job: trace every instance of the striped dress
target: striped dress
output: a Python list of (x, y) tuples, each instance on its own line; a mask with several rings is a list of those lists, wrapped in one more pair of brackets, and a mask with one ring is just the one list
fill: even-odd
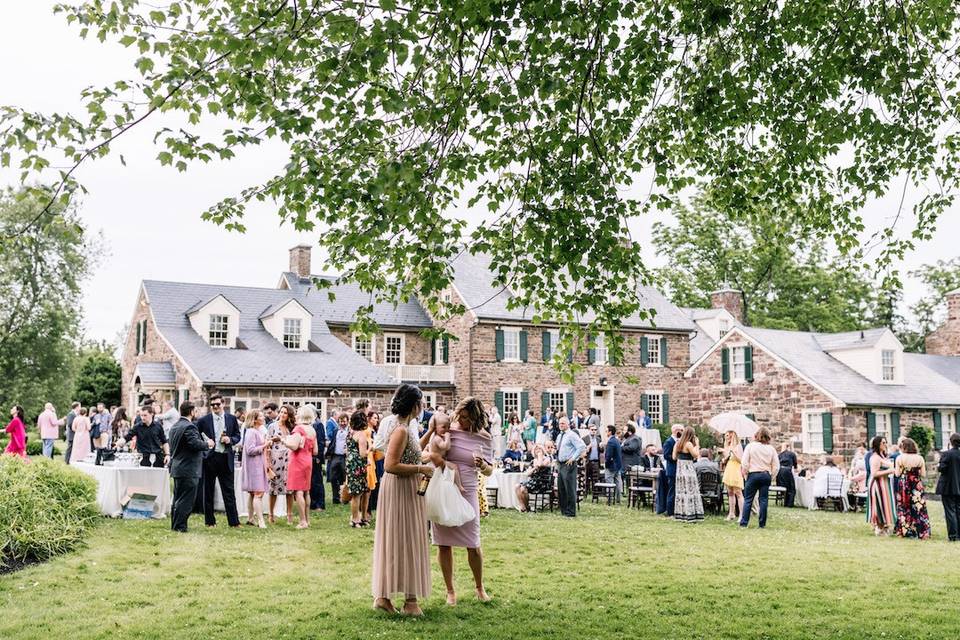
[(893, 474), (878, 477), (877, 473), (886, 468), (892, 468), (892, 464), (887, 458), (874, 453), (870, 459), (871, 472), (868, 493), (867, 521), (877, 528), (883, 530), (891, 530), (896, 524), (896, 512), (895, 495), (893, 483)]

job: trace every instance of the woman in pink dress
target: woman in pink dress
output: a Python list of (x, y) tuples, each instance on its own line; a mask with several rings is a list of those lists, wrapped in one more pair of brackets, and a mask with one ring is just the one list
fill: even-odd
[(10, 440), (4, 452), (26, 458), (26, 436), (24, 422), (24, 416), (23, 407), (16, 405), (11, 408), (11, 415), (12, 419), (5, 429), (6, 433), (10, 434)]
[(473, 505), (475, 513), (474, 519), (458, 527), (445, 527), (431, 522), (433, 543), (438, 546), (438, 560), (446, 585), (448, 605), (455, 606), (456, 600), (453, 577), (453, 558), (452, 547), (466, 547), (468, 562), (474, 577), (476, 597), (483, 602), (488, 602), (490, 598), (485, 591), (483, 580), (482, 558), (479, 521), (478, 471), (488, 477), (492, 472), (492, 438), (487, 431), (489, 420), (481, 402), (477, 398), (466, 397), (457, 407), (453, 415), (453, 425), (451, 431), (451, 447), (444, 460), (434, 455), (433, 463), (439, 467), (445, 463), (456, 465), (461, 481), (461, 492), (464, 498)]
[(88, 414), (88, 408), (81, 407), (78, 411), (78, 415), (74, 419), (72, 423), (72, 428), (74, 432), (74, 444), (71, 455), (70, 463), (85, 461), (87, 457), (91, 452), (91, 441), (90, 434), (91, 424)]
[(241, 469), (241, 489), (248, 493), (247, 524), (261, 528), (266, 528), (263, 515), (263, 496), (268, 488), (268, 482), (265, 459), (265, 450), (269, 444), (267, 438), (263, 417), (259, 410), (253, 409), (246, 416), (244, 426), (243, 445), (243, 457)]
[(312, 457), (318, 454), (317, 437), (312, 425), (316, 418), (316, 414), (310, 406), (304, 405), (297, 410), (297, 424), (292, 433), (286, 440), (285, 444), (291, 451), (288, 470), (287, 487), (288, 492), (295, 492), (295, 498), (300, 516), (300, 521), (296, 528), (305, 530), (309, 525), (307, 511), (312, 471)]

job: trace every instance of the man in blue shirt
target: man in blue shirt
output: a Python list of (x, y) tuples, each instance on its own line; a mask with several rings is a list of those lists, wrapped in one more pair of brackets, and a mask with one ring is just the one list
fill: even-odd
[(641, 409), (637, 415), (636, 421), (639, 429), (648, 429), (652, 428), (652, 419), (646, 414), (645, 410)]
[(606, 482), (615, 484), (614, 498), (617, 503), (621, 501), (622, 487), (622, 473), (623, 468), (622, 459), (621, 445), (616, 435), (616, 428), (612, 425), (608, 425), (607, 430), (608, 434), (608, 438), (604, 448), (604, 456), (605, 466), (604, 473)]
[[(332, 500), (334, 504), (340, 504), (340, 492), (341, 486), (346, 480), (345, 458), (346, 452), (346, 444), (349, 428), (349, 415), (345, 412), (340, 412), (337, 417), (336, 425), (333, 431), (327, 438), (327, 475), (332, 488)], [(327, 428), (329, 432), (329, 422)]]
[(566, 417), (562, 417), (559, 422), (560, 433), (557, 442), (558, 478), (558, 494), (561, 513), (567, 517), (575, 517), (577, 506), (577, 463), (587, 448), (579, 434), (570, 431), (570, 423)]
[(671, 435), (664, 443), (662, 451), (665, 469), (660, 473), (656, 500), (656, 513), (672, 517), (674, 513), (674, 507), (676, 472), (676, 462), (673, 458), (673, 449), (683, 429), (683, 425), (672, 425)]

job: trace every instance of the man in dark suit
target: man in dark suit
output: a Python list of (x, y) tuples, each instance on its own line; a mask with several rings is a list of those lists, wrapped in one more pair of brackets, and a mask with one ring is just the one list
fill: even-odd
[(621, 443), (616, 435), (616, 428), (612, 425), (608, 425), (607, 430), (608, 438), (604, 448), (604, 466), (605, 482), (615, 484), (614, 500), (619, 503), (621, 499), (622, 489), (622, 474), (623, 468)]
[(237, 509), (234, 487), (234, 454), (233, 447), (240, 442), (240, 429), (236, 417), (224, 411), (223, 398), (218, 393), (209, 397), (210, 412), (198, 421), (198, 427), (202, 435), (214, 442), (214, 446), (206, 453), (203, 466), (203, 498), (205, 522), (208, 527), (216, 526), (214, 507), (215, 484), (219, 483), (229, 526), (236, 527), (240, 525)]
[(583, 441), (586, 447), (585, 470), (585, 492), (591, 493), (594, 485), (599, 481), (600, 460), (603, 450), (603, 446), (596, 427), (592, 426), (589, 429), (589, 435), (583, 437)]
[(947, 451), (942, 453), (938, 465), (940, 475), (935, 492), (941, 496), (948, 533), (949, 541), (960, 541), (960, 433), (953, 433), (949, 440), (951, 448)]
[(658, 488), (656, 513), (672, 517), (674, 513), (674, 508), (676, 473), (676, 462), (673, 458), (673, 449), (683, 428), (681, 425), (674, 425), (671, 430), (671, 436), (664, 442), (662, 451), (664, 463), (664, 469), (660, 475)]
[(662, 458), (656, 452), (656, 446), (653, 444), (648, 444), (645, 448), (644, 453), (640, 459), (640, 465), (645, 472), (654, 471), (664, 466)]
[(195, 416), (195, 406), (189, 402), (183, 402), (180, 407), (180, 418), (170, 430), (169, 441), (171, 453), (169, 470), (174, 482), (171, 529), (178, 532), (186, 532), (188, 520), (191, 513), (201, 475), (204, 453), (214, 446), (213, 440), (205, 441), (197, 427), (192, 421)]
[(318, 455), (312, 457), (312, 468), (310, 498), (310, 503), (309, 508), (313, 510), (325, 511), (324, 457), (325, 447), (326, 443), (325, 430), (325, 424), (319, 413), (313, 425), (317, 438)]

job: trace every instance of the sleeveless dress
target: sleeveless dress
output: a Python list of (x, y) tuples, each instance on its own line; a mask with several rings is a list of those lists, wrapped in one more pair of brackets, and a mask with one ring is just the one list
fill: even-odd
[(463, 497), (472, 505), (475, 511), (475, 518), (459, 527), (445, 527), (431, 522), (431, 531), (434, 544), (440, 546), (480, 548), (480, 508), (478, 492), (478, 470), (473, 461), (473, 450), (479, 449), (484, 460), (490, 463), (492, 455), (492, 443), (489, 434), (485, 431), (474, 433), (451, 429), (451, 446), (445, 461), (456, 465), (463, 488), (461, 492)]
[(742, 476), (741, 469), (741, 461), (731, 454), (728, 455), (722, 478), (722, 483), (728, 487), (742, 489), (744, 488), (744, 480)]
[(688, 453), (684, 452), (678, 455), (675, 497), (675, 519), (684, 522), (698, 522), (704, 520), (704, 513), (698, 478), (696, 472), (692, 456)]
[[(269, 484), (270, 494), (274, 496), (287, 495), (287, 480), (290, 450), (281, 442), (270, 444), (271, 464), (275, 474), (273, 478), (269, 480)], [(282, 435), (281, 429), (279, 423), (274, 420), (268, 428), (267, 435), (271, 438), (275, 435)]]
[[(400, 476), (385, 472), (380, 483), (373, 549), (372, 594), (374, 598), (391, 598), (396, 595), (423, 598), (429, 596), (431, 589), (430, 553), (423, 499), (417, 493), (419, 475)], [(420, 464), (421, 451), (415, 425), (408, 425), (405, 446), (400, 458), (401, 464)], [(405, 428), (397, 422), (389, 426), (386, 419), (380, 428), (385, 431), (384, 438), (387, 443), (395, 428)]]
[(901, 537), (909, 538), (928, 539), (931, 533), (926, 501), (923, 495), (924, 489), (923, 481), (918, 466), (911, 469), (906, 469), (900, 477), (897, 492), (897, 519), (895, 529), (896, 534)]
[(89, 419), (85, 416), (78, 416), (73, 420), (74, 438), (74, 445), (71, 454), (71, 463), (78, 462), (84, 462), (91, 452), (90, 423)]
[(241, 491), (261, 493), (266, 492), (269, 486), (264, 455), (267, 450), (267, 444), (265, 434), (261, 429), (249, 428), (244, 430), (243, 443), (243, 455), (241, 469)]
[(309, 491), (311, 485), (312, 463), (312, 454), (315, 438), (310, 437), (302, 425), (297, 425), (292, 432), (303, 439), (303, 445), (295, 451), (291, 451), (288, 470), (287, 485), (287, 491)]
[(529, 478), (523, 483), (530, 495), (541, 494), (551, 494), (553, 487), (553, 471), (552, 466), (548, 465), (543, 467), (534, 468)]
[(346, 472), (346, 480), (350, 494), (354, 496), (361, 495), (369, 490), (367, 474), (367, 460), (361, 457), (358, 442), (353, 438), (352, 433), (347, 437), (346, 446), (346, 458), (345, 462)]
[(889, 461), (874, 454), (871, 458), (871, 474), (868, 492), (868, 498), (867, 521), (877, 528), (886, 529), (895, 525), (897, 510), (895, 502), (895, 494), (893, 488), (893, 474), (880, 477), (875, 474)]

